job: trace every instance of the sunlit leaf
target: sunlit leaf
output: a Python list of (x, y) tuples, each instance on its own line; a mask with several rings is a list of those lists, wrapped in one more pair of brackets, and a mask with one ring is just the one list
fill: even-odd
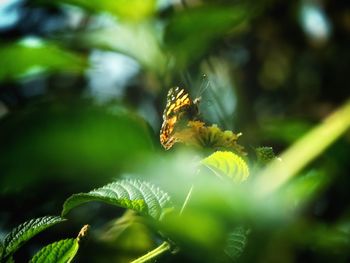
[(64, 263), (71, 262), (78, 250), (79, 246), (78, 241), (75, 239), (65, 239), (48, 245), (35, 254), (33, 258), (29, 261), (32, 263)]
[(87, 67), (87, 62), (85, 58), (81, 56), (56, 45), (37, 39), (24, 39), (23, 41), (15, 43), (0, 46), (0, 81), (5, 80), (11, 80), (19, 78), (26, 77), (42, 73), (48, 73), (58, 71), (62, 72), (81, 73)]
[(208, 212), (209, 211), (197, 211), (193, 209), (186, 209), (183, 214), (179, 215), (175, 213), (170, 214), (167, 219), (161, 222), (161, 229), (164, 229), (167, 234), (179, 245), (184, 249), (191, 249), (200, 247), (208, 250), (215, 249), (222, 240), (225, 233), (225, 228), (216, 217), (216, 215)]
[(133, 58), (144, 67), (156, 72), (164, 72), (167, 62), (166, 58), (161, 49), (159, 39), (157, 25), (153, 23), (129, 23), (121, 22), (116, 25), (111, 27), (96, 30), (81, 34), (79, 39), (83, 45), (90, 48), (95, 47), (102, 49), (114, 50), (129, 56)]
[[(99, 234), (98, 240), (108, 246), (125, 251), (148, 251), (155, 247), (156, 243), (153, 238), (151, 230), (144, 223), (142, 217), (132, 210), (126, 210), (122, 217), (114, 220), (107, 224)], [(131, 259), (135, 257), (131, 256), (126, 252), (122, 254), (123, 256)]]
[(27, 241), (42, 231), (51, 226), (64, 221), (65, 219), (55, 216), (49, 216), (40, 218), (33, 219), (22, 224), (13, 229), (5, 238), (4, 243), (5, 250), (4, 255), (6, 257), (11, 254), (12, 254), (21, 246)]
[(171, 207), (170, 198), (168, 194), (155, 186), (149, 183), (136, 180), (121, 180), (91, 191), (87, 193), (74, 194), (65, 201), (63, 208), (62, 215), (66, 215), (70, 210), (84, 203), (95, 201), (99, 201), (128, 209), (134, 210), (144, 215), (152, 217), (156, 219), (161, 219), (165, 213), (170, 211)]
[(113, 0), (115, 1), (106, 0), (55, 0), (55, 2), (60, 3), (64, 3), (73, 5), (81, 7), (91, 12), (106, 12), (117, 16), (121, 18), (132, 20), (140, 20), (149, 17), (154, 14), (156, 7), (156, 0)]
[(249, 171), (248, 167), (246, 163), (242, 158), (235, 154), (231, 152), (224, 152), (218, 151), (201, 161), (201, 163), (207, 167), (220, 177), (227, 177), (238, 183), (246, 180), (249, 175)]
[(247, 18), (247, 10), (242, 6), (235, 7), (229, 6), (203, 6), (205, 7), (189, 8), (175, 14), (170, 21), (166, 28), (165, 40), (166, 46), (173, 56), (178, 66), (182, 66), (193, 60), (197, 59), (212, 45), (214, 41), (222, 37)]

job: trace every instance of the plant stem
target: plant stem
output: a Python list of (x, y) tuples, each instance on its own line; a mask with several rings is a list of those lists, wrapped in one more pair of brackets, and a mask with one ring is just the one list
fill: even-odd
[(186, 207), (189, 200), (192, 194), (192, 193), (194, 186), (192, 185), (188, 193), (184, 202), (180, 211), (180, 215), (182, 214), (185, 208)]
[(153, 250), (142, 256), (131, 262), (132, 263), (141, 263), (146, 262), (156, 257), (164, 252), (169, 250), (170, 249), (170, 245), (168, 242), (164, 241), (163, 243)]
[(349, 100), (321, 123), (295, 143), (281, 155), (282, 162), (276, 160), (266, 167), (266, 168), (259, 176), (256, 183), (257, 189), (257, 194), (264, 195), (271, 193), (277, 189), (296, 174), (319, 155), (337, 139), (349, 129), (350, 125), (350, 100)]

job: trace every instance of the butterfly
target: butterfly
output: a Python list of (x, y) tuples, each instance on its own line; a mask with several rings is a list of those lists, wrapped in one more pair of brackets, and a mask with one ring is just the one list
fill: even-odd
[(183, 89), (178, 87), (170, 89), (167, 95), (167, 101), (166, 106), (163, 113), (163, 121), (160, 132), (160, 141), (163, 147), (167, 150), (171, 148), (177, 141), (176, 132), (184, 128), (187, 124), (189, 120), (195, 119), (199, 112), (198, 110), (198, 106), (200, 98), (192, 100), (187, 92)]

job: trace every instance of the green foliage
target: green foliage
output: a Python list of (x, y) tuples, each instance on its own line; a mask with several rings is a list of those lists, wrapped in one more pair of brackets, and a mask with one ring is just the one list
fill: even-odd
[(233, 180), (234, 182), (239, 183), (245, 181), (249, 175), (249, 169), (246, 163), (242, 158), (235, 154), (231, 152), (225, 152), (217, 151), (208, 157), (202, 160), (201, 163), (210, 169), (216, 175), (220, 177), (227, 177)]
[[(123, 22), (121, 22), (112, 27), (105, 28), (94, 30), (90, 32), (83, 33), (80, 35), (83, 45), (89, 48), (95, 48), (111, 50), (124, 54), (136, 60), (140, 65), (146, 69), (159, 74), (163, 74), (165, 73), (168, 61), (161, 47), (161, 43), (158, 36), (159, 32), (156, 24), (150, 22), (138, 24)], [(144, 52), (144, 47), (147, 46), (147, 52)]]
[(350, 128), (350, 101), (348, 101), (331, 115), (322, 123), (318, 125), (302, 137), (285, 151), (281, 156), (282, 162), (278, 159), (276, 159), (269, 164), (259, 175), (258, 184), (261, 185), (260, 194), (264, 195), (273, 192), (287, 181), (297, 174), (310, 162), (317, 157), (338, 138)]
[[(145, 262), (153, 260), (171, 262), (221, 262), (226, 260), (249, 262), (296, 262), (311, 258), (310, 262), (331, 261), (348, 262), (350, 225), (348, 206), (348, 171), (350, 112), (350, 101), (336, 109), (349, 94), (339, 90), (348, 84), (346, 68), (338, 61), (349, 59), (348, 39), (338, 39), (348, 33), (348, 15), (341, 4), (330, 1), (311, 1), (292, 2), (284, 1), (224, 1), (86, 0), (37, 0), (19, 6), (19, 24), (0, 29), (6, 37), (14, 33), (17, 40), (2, 42), (0, 48), (0, 181), (4, 210), (0, 215), (0, 227), (20, 214), (50, 213), (64, 200), (62, 216), (69, 214), (71, 224), (90, 222), (94, 231), (91, 240), (79, 248), (79, 242), (88, 229), (84, 227), (77, 238), (61, 240), (44, 247), (32, 258), (31, 262), (71, 262), (79, 249), (82, 262)], [(170, 126), (174, 125), (177, 145), (164, 153), (157, 141), (166, 87), (183, 86), (193, 97), (201, 97), (196, 119), (180, 118), (175, 105), (168, 117)], [(23, 244), (40, 232), (64, 220), (60, 217), (45, 217), (31, 220), (12, 230), (0, 245), (0, 262), (12, 262), (18, 258), (23, 261), (21, 253), (13, 255)], [(318, 17), (328, 19), (329, 33), (318, 39), (304, 28), (310, 24), (302, 16), (298, 25), (294, 15), (301, 11), (306, 14), (310, 7)], [(276, 158), (272, 147), (259, 147), (249, 156), (237, 142), (242, 134), (233, 132), (236, 128), (244, 133), (242, 142), (248, 150), (251, 145), (271, 145), (281, 158)], [(96, 201), (127, 209), (124, 216), (115, 219), (116, 211), (102, 206), (92, 207)], [(106, 85), (112, 88), (105, 101), (100, 101), (96, 93), (104, 93)], [(43, 247), (38, 240), (32, 239), (33, 245), (22, 254), (32, 254), (32, 248)], [(201, 74), (206, 74), (204, 83), (198, 84)], [(42, 39), (26, 37), (38, 34)], [(75, 208), (88, 203), (84, 210)], [(345, 134), (340, 144), (334, 142)], [(313, 129), (312, 123), (321, 123)], [(322, 155), (332, 145), (331, 151)], [(105, 185), (91, 191), (97, 185)], [(325, 118), (333, 110), (331, 117)]]
[(49, 73), (59, 71), (59, 72), (82, 73), (87, 66), (87, 60), (82, 56), (51, 43), (37, 39), (25, 39), (20, 42), (0, 46), (0, 81), (11, 80), (45, 73)]
[(67, 199), (63, 206), (62, 216), (66, 215), (70, 210), (84, 203), (95, 201), (99, 201), (125, 208), (134, 210), (146, 216), (149, 216), (159, 220), (172, 208), (169, 195), (157, 187), (147, 182), (136, 180), (122, 180), (120, 181), (114, 182), (105, 186), (86, 193), (76, 194)]
[(227, 243), (224, 251), (232, 260), (236, 260), (240, 257), (244, 250), (247, 244), (247, 240), (248, 230), (243, 227), (238, 227), (235, 229), (230, 233), (229, 234), (227, 239)]
[[(153, 147), (149, 131), (143, 120), (124, 107), (116, 109), (89, 105), (88, 101), (79, 101), (64, 103), (56, 101), (49, 104), (45, 103), (36, 104), (20, 113), (8, 116), (0, 121), (0, 142), (2, 146), (0, 150), (0, 164), (4, 173), (0, 180), (0, 184), (6, 186), (7, 191), (34, 184), (44, 178), (48, 177), (47, 167), (56, 167), (49, 171), (51, 178), (63, 178), (71, 182), (79, 182), (83, 179), (88, 182), (96, 181), (93, 185), (103, 182), (110, 181), (114, 173), (122, 167), (129, 166), (133, 162), (147, 155)], [(14, 160), (20, 160), (20, 166)]]
[(216, 6), (210, 6), (186, 9), (181, 12), (176, 14), (170, 21), (165, 31), (165, 42), (169, 50), (176, 60), (178, 67), (184, 67), (188, 62), (192, 63), (202, 55), (218, 38), (232, 30), (245, 20), (248, 12), (244, 6), (238, 6), (236, 7), (220, 5)]
[(308, 132), (312, 127), (312, 123), (308, 122), (304, 120), (292, 119), (281, 119), (277, 118), (275, 119), (267, 120), (261, 127), (261, 137), (268, 139), (274, 138), (272, 139), (280, 141), (288, 144), (295, 142), (299, 138)]
[(64, 221), (65, 219), (55, 216), (48, 216), (44, 217), (30, 220), (20, 225), (15, 228), (8, 234), (6, 236), (3, 243), (4, 248), (3, 253), (3, 257), (6, 258), (14, 253), (18, 249), (26, 242), (34, 236), (46, 229), (56, 224)]
[(144, 19), (149, 17), (154, 14), (156, 7), (156, 0), (118, 0), (114, 1), (104, 0), (97, 1), (81, 0), (55, 0), (55, 2), (60, 3), (64, 3), (73, 5), (81, 7), (91, 12), (107, 12), (120, 18), (136, 21)]
[(321, 192), (330, 180), (327, 176), (320, 171), (312, 170), (307, 173), (307, 174), (299, 176), (293, 180), (287, 185), (281, 189), (280, 196), (280, 201), (283, 202), (285, 207), (290, 207), (297, 208), (312, 200)]
[(38, 252), (34, 255), (34, 257), (29, 261), (32, 263), (62, 263), (71, 262), (78, 251), (79, 245), (78, 241), (75, 239), (64, 239), (66, 240), (61, 240), (48, 245), (43, 248)]
[(271, 147), (256, 147), (255, 150), (257, 158), (257, 163), (262, 166), (265, 165), (271, 161), (276, 157), (273, 151), (273, 148)]

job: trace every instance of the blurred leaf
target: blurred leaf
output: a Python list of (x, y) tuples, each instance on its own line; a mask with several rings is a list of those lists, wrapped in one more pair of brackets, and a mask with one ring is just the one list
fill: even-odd
[(309, 228), (313, 229), (313, 231), (309, 231), (312, 243), (313, 244), (319, 248), (319, 249), (324, 250), (326, 249), (332, 252), (333, 252), (337, 251), (339, 254), (339, 251), (347, 253), (349, 256), (349, 246), (350, 240), (349, 233), (340, 230), (333, 227), (328, 227), (324, 225), (318, 225), (317, 227), (316, 223), (314, 226)]
[[(114, 220), (105, 227), (98, 235), (98, 239), (105, 244), (116, 249), (124, 251), (135, 251), (135, 253), (151, 250), (157, 243), (152, 239), (152, 234), (150, 229), (144, 224), (142, 216), (137, 215), (136, 211), (130, 210), (126, 210), (122, 217)], [(130, 261), (132, 259), (130, 256)]]
[(242, 158), (235, 154), (231, 152), (225, 152), (217, 151), (201, 161), (201, 162), (218, 176), (221, 178), (223, 177), (227, 177), (231, 179), (237, 183), (245, 181), (249, 175), (249, 169), (246, 163)]
[(331, 254), (332, 256), (341, 254), (349, 256), (349, 247), (350, 239), (349, 232), (345, 231), (339, 227), (338, 223), (333, 224), (329, 224), (324, 222), (312, 221), (302, 219), (291, 225), (286, 229), (284, 229), (284, 234), (288, 240), (292, 240), (300, 245), (304, 247), (310, 247), (316, 252), (320, 253)]
[(277, 159), (273, 161), (262, 171), (257, 179), (256, 185), (258, 186), (257, 191), (259, 195), (263, 195), (268, 194), (274, 191), (290, 179), (295, 175), (310, 162), (320, 155), (323, 151), (343, 135), (350, 128), (350, 100), (348, 100), (321, 123), (314, 128), (301, 138), (283, 153), (281, 157), (283, 164)]
[(272, 119), (270, 120), (266, 120), (260, 125), (261, 131), (261, 136), (266, 139), (269, 140), (279, 141), (283, 142), (287, 144), (291, 144), (292, 143), (302, 136), (312, 128), (312, 124), (304, 120), (298, 119)]
[(330, 178), (323, 173), (319, 171), (311, 171), (306, 174), (302, 176), (296, 178), (284, 187), (281, 190), (277, 195), (276, 199), (277, 199), (283, 202), (283, 207), (288, 208), (297, 208), (309, 202), (323, 189), (325, 185), (329, 182)]
[(65, 201), (63, 208), (62, 215), (66, 215), (70, 210), (84, 203), (95, 201), (100, 201), (128, 209), (134, 210), (144, 215), (152, 217), (159, 220), (171, 209), (171, 204), (169, 195), (150, 183), (144, 182), (137, 180), (121, 180), (107, 185), (101, 188), (96, 189), (88, 193), (82, 193), (73, 195)]
[(80, 56), (79, 55), (55, 45), (38, 39), (24, 39), (23, 41), (15, 43), (0, 46), (0, 81), (9, 80), (30, 76), (42, 73), (57, 71), (75, 73), (82, 73), (87, 66), (87, 62), (84, 57)]
[(160, 47), (159, 39), (159, 30), (155, 23), (140, 23), (136, 24), (132, 23), (120, 22), (117, 25), (81, 34), (78, 40), (80, 41), (83, 46), (92, 47), (97, 47), (103, 49), (111, 49), (129, 56), (135, 59), (143, 66), (156, 72), (163, 72), (166, 68), (166, 58)]
[(246, 246), (247, 242), (247, 234), (248, 230), (243, 227), (237, 227), (237, 228), (232, 231), (232, 232), (228, 234), (227, 243), (225, 249), (225, 253), (233, 260), (237, 260), (243, 252)]
[(75, 239), (64, 239), (66, 240), (61, 240), (48, 245), (43, 248), (38, 252), (34, 255), (34, 257), (29, 261), (32, 263), (64, 263), (71, 262), (74, 257), (76, 254), (79, 248), (79, 244), (77, 240)]
[(203, 6), (194, 8), (190, 8), (174, 14), (166, 28), (165, 35), (165, 43), (168, 50), (176, 61), (177, 66), (181, 67), (185, 66), (188, 62), (192, 63), (206, 52), (209, 47), (217, 40), (222, 37), (235, 27), (236, 27), (247, 18), (247, 9), (243, 6), (234, 7), (230, 6), (214, 6)]
[(133, 20), (139, 20), (147, 18), (151, 16), (155, 13), (156, 5), (156, 0), (112, 0), (114, 1), (106, 0), (55, 0), (55, 2), (60, 3), (64, 3), (73, 5), (81, 7), (91, 12), (106, 12), (124, 19)]
[(0, 184), (3, 185), (2, 191), (7, 191), (29, 185), (34, 185), (41, 178), (64, 178), (70, 182), (74, 181), (80, 184), (86, 183), (91, 188), (91, 182), (98, 183), (109, 181), (123, 168), (132, 166), (135, 161), (149, 153), (153, 148), (149, 131), (144, 121), (129, 111), (122, 107), (116, 112), (112, 112), (109, 108), (90, 105), (85, 101), (74, 101), (74, 103), (60, 103), (54, 102), (38, 104), (6, 116), (0, 122), (0, 164), (3, 174), (0, 179)]
[(200, 211), (186, 207), (183, 214), (179, 215), (175, 213), (170, 214), (167, 218), (160, 223), (160, 228), (162, 232), (167, 234), (167, 236), (183, 249), (189, 250), (200, 247), (204, 253), (210, 250), (220, 248), (225, 234), (225, 226), (217, 219), (216, 215), (205, 210)]
[(4, 258), (12, 254), (21, 246), (27, 241), (42, 231), (58, 223), (65, 221), (66, 220), (62, 218), (57, 216), (48, 216), (44, 217), (30, 220), (20, 225), (15, 228), (5, 237), (4, 244), (5, 249), (4, 254)]

